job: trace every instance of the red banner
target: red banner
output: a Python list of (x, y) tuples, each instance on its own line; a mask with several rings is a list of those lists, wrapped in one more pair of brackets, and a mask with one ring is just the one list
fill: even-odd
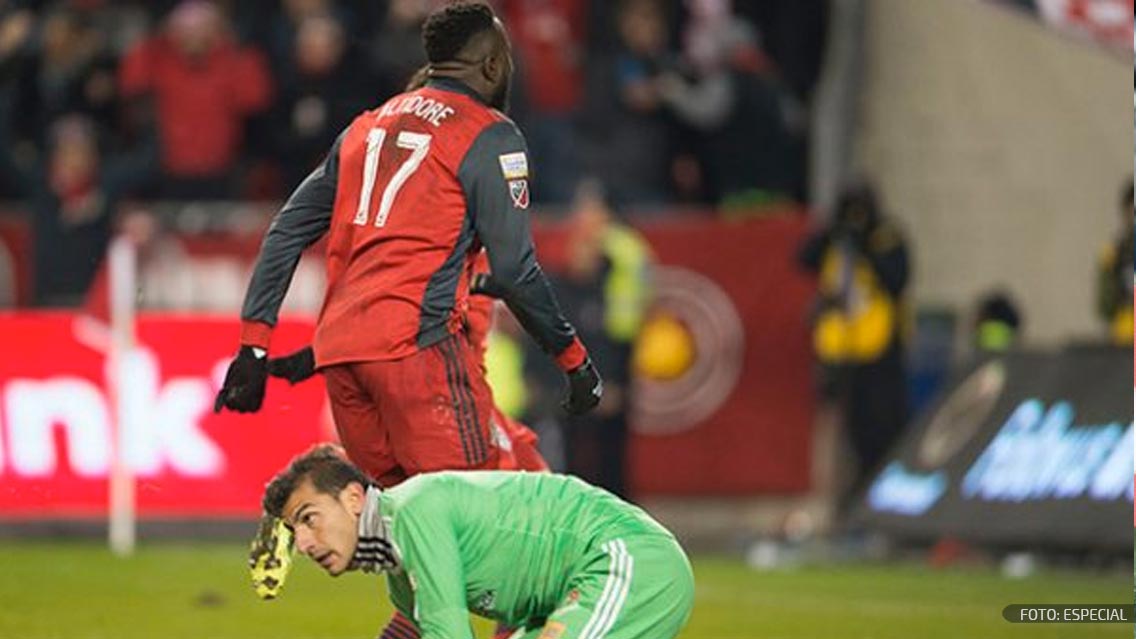
[[(743, 335), (734, 353), (726, 335), (705, 340), (717, 349), (697, 353), (705, 368), (702, 386), (659, 387), (646, 405), (660, 405), (662, 393), (672, 392), (691, 403), (701, 389), (729, 381), (712, 378), (733, 361), (737, 377), (714, 410), (706, 412), (684, 432), (639, 435), (633, 448), (633, 478), (643, 492), (674, 494), (738, 494), (799, 492), (808, 489), (811, 466), (811, 437), (814, 407), (808, 313), (814, 291), (811, 281), (796, 268), (795, 253), (806, 231), (806, 218), (799, 216), (732, 224), (674, 224), (646, 230), (646, 235), (661, 261), (677, 275), (695, 274), (714, 286), (684, 277), (660, 278), (661, 303), (668, 305), (697, 332), (702, 329), (728, 333), (729, 328), (712, 328), (730, 318), (717, 310), (731, 304)], [(639, 433), (651, 425), (640, 419)]]
[[(139, 417), (124, 435), (124, 457), (135, 472), (139, 516), (240, 516), (257, 514), (263, 486), (291, 457), (315, 441), (330, 438), (324, 413), (325, 391), (319, 378), (294, 387), (272, 380), (265, 409), (256, 415), (212, 414), (212, 403), (237, 340), (236, 320), (191, 316), (147, 316), (138, 321), (138, 347), (127, 359), (123, 399)], [(0, 315), (4, 355), (0, 362), (0, 514), (6, 518), (98, 516), (106, 514), (108, 473), (117, 404), (107, 382), (105, 327), (73, 314), (30, 314)], [(311, 333), (310, 323), (283, 322), (274, 342), (284, 348), (305, 344)]]
[[(812, 283), (795, 268), (793, 255), (807, 227), (803, 215), (732, 223), (700, 218), (660, 221), (641, 228), (657, 258), (656, 309), (646, 326), (669, 374), (638, 381), (630, 473), (637, 494), (785, 494), (808, 489), (813, 405), (806, 314), (812, 295)], [(126, 434), (125, 455), (137, 475), (138, 512), (142, 518), (256, 515), (263, 486), (291, 457), (313, 443), (334, 438), (322, 382), (315, 380), (293, 387), (273, 379), (263, 411), (255, 415), (212, 414), (212, 402), (237, 339), (236, 309), (216, 315), (142, 313), (138, 325), (139, 346), (129, 359), (124, 399), (139, 418)], [(6, 356), (0, 362), (0, 518), (103, 516), (107, 501), (107, 478), (117, 405), (107, 383), (105, 329), (75, 314), (18, 313), (0, 316), (0, 340)], [(184, 238), (185, 254), (171, 269), (142, 264), (143, 297), (152, 302), (158, 295), (190, 295), (198, 305), (221, 309), (238, 304), (257, 243), (236, 238), (206, 244)], [(289, 295), (293, 309), (317, 307), (322, 288), (320, 255), (310, 254)], [(562, 260), (564, 228), (543, 226), (536, 231), (542, 261), (551, 271)], [(312, 330), (310, 321), (283, 322), (274, 338), (273, 351), (286, 352), (307, 342)]]

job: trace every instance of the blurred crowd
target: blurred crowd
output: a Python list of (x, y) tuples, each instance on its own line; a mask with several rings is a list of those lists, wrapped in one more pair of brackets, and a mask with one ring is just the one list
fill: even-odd
[[(0, 196), (22, 197), (23, 184), (11, 167), (54, 166), (54, 154), (82, 155), (85, 148), (100, 158), (133, 159), (116, 186), (147, 199), (279, 199), (316, 163), (352, 116), (398, 92), (424, 60), (419, 40), (420, 23), (441, 0), (198, 0), (137, 2), (0, 0), (0, 122), (7, 162), (0, 178)], [(827, 2), (820, 0), (771, 0), (759, 3), (719, 0), (496, 0), (494, 4), (510, 30), (519, 67), (512, 112), (527, 134), (540, 173), (533, 194), (540, 204), (565, 204), (584, 175), (612, 176), (607, 187), (620, 203), (646, 205), (675, 202), (722, 203), (801, 197), (804, 187), (806, 112), (823, 54)]]
[[(340, 130), (360, 111), (376, 107), (401, 90), (424, 61), (419, 32), (424, 19), (443, 0), (203, 0), (157, 1), (61, 0), (0, 0), (0, 199), (29, 217), (33, 303), (52, 306), (77, 304), (94, 278), (126, 202), (279, 201), (319, 162)], [(822, 59), (828, 3), (823, 0), (494, 0), (510, 31), (518, 67), (510, 112), (526, 133), (535, 165), (534, 202), (545, 207), (567, 206), (580, 183), (598, 175), (617, 209), (648, 214), (686, 203), (724, 211), (804, 198), (807, 112)]]

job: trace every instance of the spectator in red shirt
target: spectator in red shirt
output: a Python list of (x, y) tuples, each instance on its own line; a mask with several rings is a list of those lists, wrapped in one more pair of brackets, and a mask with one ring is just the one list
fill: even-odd
[(202, 0), (186, 0), (173, 10), (163, 31), (143, 41), (126, 55), (121, 65), (119, 79), (124, 97), (151, 97), (155, 104), (162, 147), (162, 176), (157, 195), (170, 198), (224, 198), (234, 196), (233, 171), (237, 168), (245, 118), (267, 109), (270, 100), (271, 82), (264, 59), (259, 52), (241, 47), (230, 36), (227, 23), (215, 4)]

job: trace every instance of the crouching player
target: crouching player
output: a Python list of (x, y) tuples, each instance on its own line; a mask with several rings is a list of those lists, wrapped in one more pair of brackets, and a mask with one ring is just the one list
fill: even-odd
[(334, 447), (324, 444), (296, 458), (267, 486), (263, 506), (268, 513), (280, 517), (294, 531), (296, 547), (334, 577), (350, 569), (385, 573), (393, 605), (416, 625), (423, 639), (473, 639), (469, 612), (517, 628), (514, 639), (669, 639), (675, 637), (687, 621), (693, 602), (693, 577), (686, 556), (674, 537), (642, 510), (580, 480), (562, 475), (489, 471), (422, 473), (389, 490), (379, 490)]

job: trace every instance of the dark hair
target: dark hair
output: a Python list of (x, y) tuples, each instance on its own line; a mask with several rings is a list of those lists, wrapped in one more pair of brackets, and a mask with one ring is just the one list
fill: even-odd
[(313, 447), (306, 452), (294, 458), (286, 469), (275, 476), (266, 488), (262, 504), (264, 511), (274, 516), (282, 517), (285, 504), (296, 489), (305, 479), (310, 479), (317, 492), (337, 496), (349, 483), (358, 482), (365, 487), (371, 485), (371, 481), (362, 471), (347, 460), (341, 448), (330, 444), (321, 444)]
[(431, 14), (425, 21), (422, 31), (423, 44), (427, 59), (431, 64), (454, 60), (474, 36), (493, 28), (495, 14), (487, 4), (458, 2), (447, 6)]
[(987, 293), (979, 302), (976, 320), (976, 325), (986, 321), (996, 321), (1007, 325), (1016, 331), (1021, 327), (1022, 319), (1016, 303), (1011, 295), (1007, 292), (998, 290)]
[(1121, 205), (1126, 205), (1130, 206), (1133, 204), (1134, 192), (1134, 186), (1133, 179), (1129, 178), (1125, 185), (1123, 186), (1121, 194)]
[(858, 211), (866, 215), (866, 224), (868, 229), (874, 228), (881, 218), (880, 206), (874, 185), (865, 179), (861, 179), (852, 183), (841, 191), (837, 199), (834, 221), (838, 227), (845, 226), (850, 222), (854, 212)]

